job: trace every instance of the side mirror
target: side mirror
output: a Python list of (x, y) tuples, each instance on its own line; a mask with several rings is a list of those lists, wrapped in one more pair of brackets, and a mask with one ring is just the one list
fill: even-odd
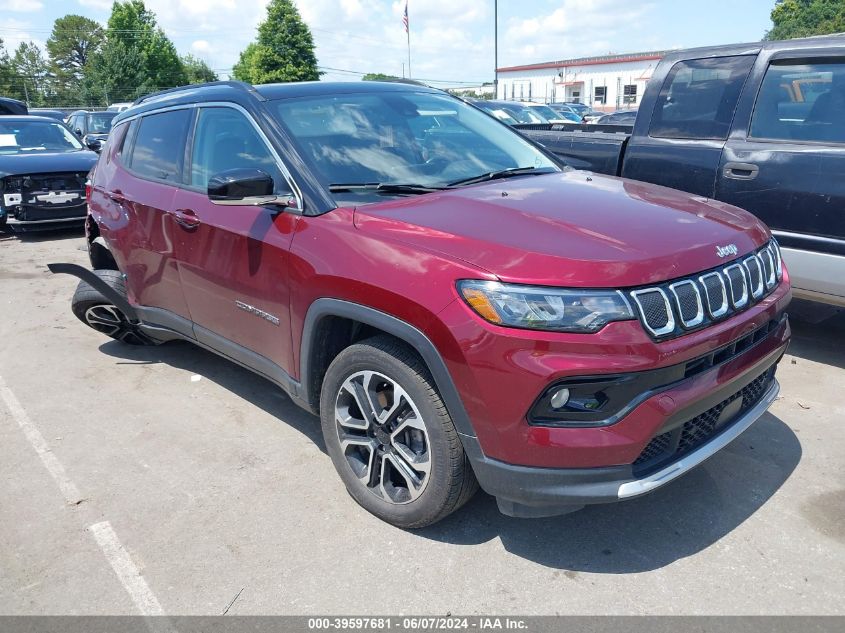
[(83, 135), (82, 131), (80, 128), (76, 128), (75, 130), (75, 134), (80, 137), (84, 136)]
[(89, 139), (84, 142), (89, 150), (99, 153), (102, 148), (102, 142), (97, 139)]
[(292, 205), (293, 192), (274, 193), (275, 184), (272, 177), (262, 170), (247, 168), (239, 168), (225, 171), (215, 175), (209, 180), (207, 190), (210, 201), (218, 205), (241, 206), (257, 206), (269, 204), (280, 204), (287, 207)]

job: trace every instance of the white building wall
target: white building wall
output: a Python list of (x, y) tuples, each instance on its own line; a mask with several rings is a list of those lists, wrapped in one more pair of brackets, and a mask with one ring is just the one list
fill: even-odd
[[(506, 100), (547, 102), (579, 101), (599, 110), (611, 111), (619, 109), (639, 107), (646, 84), (659, 60), (658, 59), (631, 62), (618, 62), (528, 70), (499, 70), (498, 98)], [(633, 102), (625, 103), (624, 90), (626, 86), (635, 86), (636, 96)], [(605, 103), (601, 103), (600, 92), (596, 88), (605, 88)]]

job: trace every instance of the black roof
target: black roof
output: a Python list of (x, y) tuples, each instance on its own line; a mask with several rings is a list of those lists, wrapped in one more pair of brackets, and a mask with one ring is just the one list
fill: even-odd
[(54, 118), (49, 116), (27, 115), (5, 115), (0, 118), (0, 123), (13, 122), (18, 122), (37, 121), (53, 123), (62, 123)]
[(845, 46), (845, 33), (786, 40), (763, 41), (686, 49), (670, 52), (664, 57), (664, 61), (672, 61), (729, 55), (756, 54), (762, 51), (795, 51), (838, 48)]
[(361, 93), (410, 92), (426, 92), (445, 94), (440, 90), (415, 83), (405, 82), (380, 82), (376, 81), (332, 82), (317, 81), (268, 84), (253, 86), (244, 82), (230, 81), (220, 81), (174, 88), (144, 96), (135, 101), (132, 107), (122, 112), (115, 118), (114, 123), (138, 113), (166, 106), (203, 101), (228, 101), (241, 102), (247, 100), (268, 101), (300, 97)]

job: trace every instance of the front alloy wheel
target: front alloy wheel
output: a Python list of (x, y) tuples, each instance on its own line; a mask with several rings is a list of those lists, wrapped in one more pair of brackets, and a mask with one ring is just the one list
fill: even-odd
[(418, 499), (428, 483), (431, 467), (428, 432), (419, 409), (405, 390), (391, 378), (374, 371), (359, 371), (348, 377), (340, 387), (335, 403), (335, 420), (338, 437), (344, 457), (357, 478), (374, 494), (389, 503), (402, 504)]
[(403, 343), (387, 335), (381, 335), (351, 345), (337, 355), (326, 370), (321, 389), (320, 412), (323, 436), (327, 451), (348, 492), (362, 507), (383, 520), (401, 528), (419, 528), (435, 523), (466, 503), (477, 490), (478, 485), (454, 425), (428, 370), (417, 353)]

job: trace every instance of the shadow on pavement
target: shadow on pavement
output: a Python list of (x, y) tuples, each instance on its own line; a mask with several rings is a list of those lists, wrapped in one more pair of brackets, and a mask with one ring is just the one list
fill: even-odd
[(845, 369), (845, 308), (839, 308), (818, 303), (795, 299), (788, 308), (793, 336), (788, 353), (797, 357)]
[(117, 359), (146, 364), (163, 363), (198, 375), (217, 384), (239, 397), (253, 404), (285, 424), (297, 430), (313, 442), (322, 452), (326, 452), (322, 437), (319, 418), (307, 412), (292, 402), (281, 388), (246, 369), (217, 355), (187, 342), (175, 341), (154, 347), (132, 346), (110, 340), (99, 347), (100, 351)]
[(767, 414), (738, 439), (706, 463), (663, 488), (641, 498), (614, 504), (591, 506), (569, 515), (544, 519), (515, 519), (499, 514), (494, 498), (481, 493), (463, 509), (437, 524), (417, 532), (420, 536), (447, 543), (470, 545), (499, 539), (504, 549), (513, 554), (553, 569), (563, 570), (571, 578), (580, 571), (611, 574), (637, 573), (658, 569), (712, 546), (754, 514), (783, 484), (798, 464), (802, 453), (800, 443), (790, 428), (774, 415)]
[(58, 229), (42, 230), (14, 231), (7, 228), (0, 233), (0, 241), (7, 241), (16, 240), (25, 243), (34, 243), (50, 241), (63, 241), (84, 238), (84, 228), (81, 222), (78, 226), (68, 227)]

